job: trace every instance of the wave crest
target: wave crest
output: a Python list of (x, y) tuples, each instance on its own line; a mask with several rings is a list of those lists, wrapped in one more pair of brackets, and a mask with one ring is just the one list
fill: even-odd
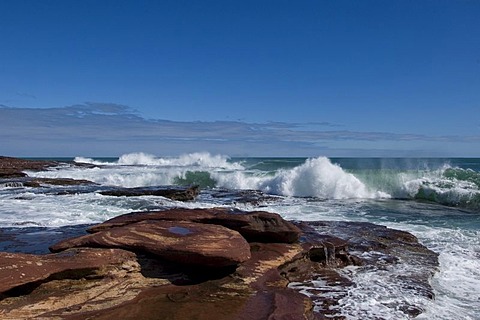
[(212, 155), (207, 152), (199, 152), (181, 155), (177, 157), (159, 157), (147, 153), (139, 152), (137, 153), (130, 153), (120, 156), (118, 160), (114, 162), (103, 162), (91, 158), (77, 157), (73, 160), (76, 162), (88, 163), (98, 165), (110, 165), (133, 166), (137, 165), (146, 166), (182, 167), (221, 168), (219, 169), (241, 170), (245, 168), (239, 163), (229, 162), (230, 158), (228, 156), (220, 155)]
[(248, 175), (243, 172), (235, 172), (228, 174), (214, 174), (214, 178), (218, 183), (219, 186), (233, 189), (253, 189), (260, 190), (267, 193), (287, 196), (306, 197), (315, 197), (325, 199), (373, 198), (382, 197), (390, 197), (385, 193), (370, 191), (368, 187), (356, 177), (353, 174), (345, 172), (339, 165), (332, 163), (327, 157), (309, 158), (302, 164), (290, 169), (282, 169), (277, 171), (273, 175), (258, 175), (252, 174)]
[(313, 197), (328, 199), (367, 198), (375, 197), (375, 194), (369, 191), (367, 187), (357, 178), (352, 174), (345, 172), (339, 165), (333, 164), (326, 156), (317, 158), (307, 159), (305, 163), (290, 170), (286, 170), (280, 171), (276, 177), (264, 185), (263, 189), (268, 192), (276, 193), (288, 196)]

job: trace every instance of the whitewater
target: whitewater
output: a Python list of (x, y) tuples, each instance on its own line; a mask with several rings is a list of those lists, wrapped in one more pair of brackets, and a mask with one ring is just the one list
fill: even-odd
[[(412, 233), (427, 247), (439, 254), (440, 269), (430, 281), (435, 293), (435, 300), (429, 300), (403, 288), (399, 278), (418, 266), (392, 265), (389, 270), (368, 270), (361, 267), (347, 267), (342, 272), (356, 284), (343, 293), (337, 314), (349, 319), (407, 319), (406, 315), (394, 307), (393, 301), (405, 301), (420, 306), (424, 311), (417, 319), (480, 319), (480, 159), (334, 158), (321, 157), (307, 158), (231, 158), (227, 156), (199, 152), (173, 157), (163, 157), (142, 153), (125, 154), (118, 158), (97, 158), (77, 157), (73, 159), (53, 159), (67, 161), (64, 165), (44, 171), (27, 173), (32, 177), (85, 179), (95, 182), (96, 186), (45, 186), (41, 188), (26, 188), (20, 183), (0, 183), (0, 226), (8, 229), (23, 228), (25, 238), (30, 240), (63, 227), (97, 223), (127, 212), (173, 207), (204, 208), (221, 206), (239, 208), (243, 210), (263, 210), (275, 212), (290, 220), (309, 221), (323, 220), (372, 222)], [(197, 199), (190, 202), (179, 202), (160, 197), (149, 196), (135, 197), (113, 197), (101, 195), (98, 191), (109, 186), (133, 187), (162, 186), (166, 185), (186, 186), (199, 185), (201, 192)], [(255, 202), (240, 202), (234, 197), (217, 196), (240, 190), (252, 190), (266, 196)], [(336, 291), (319, 278), (310, 284), (297, 288), (307, 295)], [(70, 165), (68, 161), (84, 164), (80, 166)]]

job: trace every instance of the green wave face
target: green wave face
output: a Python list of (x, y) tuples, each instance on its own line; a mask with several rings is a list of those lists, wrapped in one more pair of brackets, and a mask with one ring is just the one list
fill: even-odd
[(465, 181), (470, 182), (474, 184), (479, 188), (480, 188), (480, 173), (475, 171), (471, 169), (451, 168), (447, 168), (449, 169), (446, 169), (443, 175), (446, 179), (450, 179), (453, 181), (457, 180), (458, 181)]
[(202, 188), (214, 188), (216, 185), (216, 180), (212, 179), (209, 172), (203, 171), (187, 171), (182, 177), (178, 177), (174, 179), (174, 185), (187, 186), (196, 185)]

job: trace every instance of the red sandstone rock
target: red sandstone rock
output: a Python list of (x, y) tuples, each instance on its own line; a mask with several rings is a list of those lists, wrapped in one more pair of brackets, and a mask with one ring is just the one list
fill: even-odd
[[(203, 320), (257, 320), (274, 319), (283, 320), (320, 319), (313, 313), (313, 306), (309, 298), (296, 290), (287, 287), (288, 282), (281, 274), (284, 265), (298, 260), (299, 265), (309, 264), (309, 260), (303, 260), (307, 256), (300, 244), (288, 244), (278, 243), (264, 244), (253, 244), (252, 258), (240, 265), (234, 273), (227, 276), (189, 285), (175, 286), (170, 285), (150, 287), (131, 300), (110, 309), (98, 309), (90, 312), (79, 309), (75, 316), (66, 318), (71, 320), (90, 319), (143, 319), (147, 320), (162, 319), (188, 320), (192, 319)], [(63, 314), (58, 313), (54, 315), (61, 315), (65, 318)]]
[(87, 232), (95, 232), (118, 226), (121, 226), (145, 220), (169, 220), (173, 221), (182, 220), (191, 221), (201, 223), (221, 225), (233, 230), (237, 231), (249, 241), (264, 242), (280, 242), (291, 243), (295, 242), (299, 239), (301, 232), (295, 225), (281, 218), (279, 214), (261, 211), (246, 212), (242, 211), (232, 211), (225, 208), (197, 209), (188, 209), (176, 208), (164, 211), (144, 212), (132, 213), (119, 216), (109, 220), (103, 223), (89, 228)]
[(97, 269), (113, 264), (120, 265), (124, 263), (135, 259), (135, 254), (127, 251), (116, 249), (101, 249), (84, 248), (80, 249), (72, 249), (62, 253), (43, 255), (35, 255), (29, 254), (0, 252), (0, 294), (9, 290), (20, 286), (45, 280), (50, 277), (55, 276), (61, 278), (59, 275), (68, 273), (68, 277), (73, 278), (78, 278), (90, 273)]
[(54, 166), (59, 164), (53, 161), (31, 160), (16, 158), (0, 156), (0, 178), (9, 178), (24, 177), (27, 175), (22, 171), (27, 170), (39, 171)]
[[(400, 263), (407, 259), (414, 259), (425, 264), (434, 263), (435, 254), (419, 244), (414, 237), (404, 232), (364, 223), (330, 222), (311, 222), (299, 225), (304, 231), (301, 243), (250, 243), (251, 258), (234, 268), (216, 269), (166, 263), (165, 259), (157, 259), (153, 256), (137, 254), (137, 264), (127, 259), (129, 269), (124, 267), (111, 269), (106, 272), (96, 271), (94, 275), (79, 279), (86, 269), (81, 268), (74, 274), (70, 271), (59, 271), (46, 279), (27, 283), (27, 287), (15, 285), (14, 290), (0, 296), (0, 318), (13, 320), (22, 319), (135, 319), (217, 320), (312, 319), (340, 319), (335, 307), (340, 299), (347, 298), (347, 292), (339, 294), (336, 288), (354, 286), (353, 282), (341, 276), (337, 268), (356, 262), (348, 252), (349, 248), (361, 253), (373, 250), (401, 257), (398, 261), (381, 259), (381, 264)], [(146, 221), (98, 232), (109, 234), (108, 240), (115, 241), (115, 230), (125, 228), (131, 231), (127, 236), (137, 237), (149, 242), (151, 237), (161, 241), (162, 236), (144, 235), (141, 227), (132, 228), (132, 226), (145, 224), (170, 223), (174, 226), (173, 232), (186, 237), (190, 230), (180, 221)], [(324, 291), (308, 296), (303, 295), (296, 290), (303, 286), (316, 287), (310, 282), (320, 278), (334, 290), (331, 295)], [(419, 270), (418, 274), (410, 274), (405, 280), (405, 285), (420, 284), (418, 294), (429, 296), (427, 274)], [(412, 305), (398, 305), (407, 317), (415, 317), (422, 310)], [(72, 263), (69, 250), (56, 256), (59, 264)], [(374, 258), (362, 259), (367, 267), (374, 267), (377, 262)], [(23, 254), (19, 260), (12, 259), (6, 266), (23, 265)], [(0, 272), (2, 278), (9, 274), (10, 268), (7, 273)], [(36, 259), (45, 259), (41, 256), (32, 256)]]
[(218, 225), (209, 225), (183, 221), (157, 221), (147, 220), (127, 225), (113, 228), (88, 235), (63, 241), (50, 247), (51, 252), (56, 252), (75, 247), (99, 247), (122, 248), (129, 250), (147, 252), (177, 263), (197, 265), (212, 267), (220, 267), (233, 266), (250, 259), (250, 247), (246, 240), (237, 232)]

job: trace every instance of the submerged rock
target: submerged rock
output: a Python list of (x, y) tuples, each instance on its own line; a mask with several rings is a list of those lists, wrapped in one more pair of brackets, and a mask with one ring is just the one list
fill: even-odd
[(23, 182), (23, 185), (27, 187), (41, 187), (42, 185), (65, 186), (90, 185), (94, 185), (97, 184), (91, 181), (82, 179), (60, 178), (32, 178)]
[(127, 188), (121, 188), (112, 190), (102, 191), (101, 190), (100, 194), (108, 196), (124, 196), (128, 197), (139, 196), (160, 196), (179, 201), (187, 201), (195, 199), (199, 192), (199, 188), (196, 186), (186, 188), (174, 187), (149, 187)]
[(224, 200), (228, 205), (245, 204), (250, 204), (256, 206), (261, 206), (266, 203), (272, 203), (278, 201), (280, 197), (273, 195), (265, 193), (259, 190), (239, 190), (223, 189), (215, 188), (214, 190), (210, 190), (210, 193), (213, 198), (220, 199)]

